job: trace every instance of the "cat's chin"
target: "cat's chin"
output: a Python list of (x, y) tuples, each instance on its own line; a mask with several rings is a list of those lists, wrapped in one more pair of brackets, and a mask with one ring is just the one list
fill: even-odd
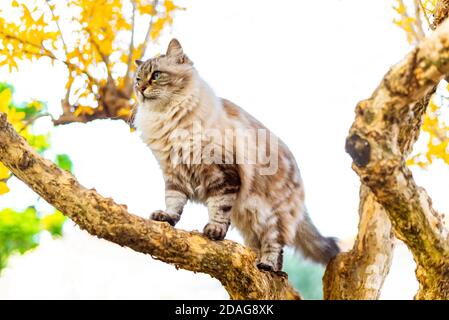
[(151, 97), (153, 98), (143, 97), (145, 96), (141, 96), (139, 97), (138, 98), (138, 103), (143, 106), (146, 106), (150, 108), (154, 105), (157, 104), (157, 98)]
[(164, 112), (162, 111), (166, 110), (166, 104), (162, 101), (159, 99), (150, 99), (146, 98), (148, 99), (143, 99), (142, 102), (139, 103), (140, 106), (149, 111), (158, 112)]

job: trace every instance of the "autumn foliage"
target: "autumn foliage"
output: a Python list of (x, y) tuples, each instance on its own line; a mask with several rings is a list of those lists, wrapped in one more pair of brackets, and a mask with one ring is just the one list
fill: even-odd
[[(49, 113), (44, 102), (38, 101), (18, 102), (14, 101), (14, 89), (12, 85), (0, 82), (0, 113), (5, 113), (9, 121), (17, 132), (38, 152), (47, 156), (46, 152), (51, 148), (50, 132), (37, 132), (34, 129), (37, 119), (50, 116), (54, 124), (62, 124), (108, 118), (128, 121), (134, 105), (132, 79), (135, 68), (133, 60), (142, 58), (148, 48), (173, 21), (173, 13), (180, 8), (171, 0), (103, 0), (71, 0), (67, 1), (45, 0), (2, 0), (0, 6), (0, 67), (6, 68), (11, 72), (27, 72), (21, 69), (21, 61), (51, 60), (52, 65), (60, 64), (66, 68), (66, 92), (61, 94), (61, 113), (57, 116)], [(65, 218), (58, 210), (40, 212), (37, 208), (36, 203), (17, 203), (23, 209), (7, 208), (0, 210), (0, 271), (5, 266), (9, 256), (17, 252), (23, 253), (39, 245), (39, 234), (44, 231), (56, 236), (61, 235)], [(0, 162), (0, 197), (10, 192), (13, 174)], [(53, 161), (63, 169), (72, 171), (72, 163), (68, 155), (52, 153)]]
[(103, 1), (89, 0), (50, 1), (45, 0), (2, 0), (2, 10), (0, 20), (0, 66), (7, 66), (11, 71), (19, 69), (21, 60), (49, 59), (55, 63), (62, 63), (67, 67), (66, 93), (61, 98), (62, 114), (54, 121), (55, 125), (76, 122), (85, 122), (103, 118), (128, 120), (135, 102), (132, 97), (132, 78), (135, 67), (133, 61), (143, 57), (149, 45), (158, 38), (164, 28), (172, 23), (174, 12), (180, 8), (171, 0), (131, 0), (107, 0)]
[[(418, 146), (410, 157), (407, 162), (408, 165), (417, 165), (424, 168), (431, 164), (436, 160), (442, 160), (445, 164), (449, 165), (449, 127), (444, 120), (448, 118), (449, 94), (448, 83), (444, 81), (436, 88), (436, 92), (430, 100), (421, 130), (422, 132)], [(393, 6), (396, 16), (393, 22), (405, 32), (408, 42), (414, 45), (418, 44), (434, 27), (432, 21), (437, 5), (437, 0), (416, 0), (412, 1), (396, 0)]]
[[(0, 15), (0, 67), (6, 68), (11, 72), (21, 71), (21, 62), (44, 60), (63, 66), (66, 70), (65, 92), (61, 92), (61, 112), (57, 115), (47, 113), (45, 102), (37, 101), (18, 102), (13, 99), (14, 89), (10, 84), (0, 83), (0, 114), (4, 114), (17, 132), (39, 153), (44, 153), (51, 147), (50, 132), (37, 133), (33, 130), (36, 120), (42, 117), (51, 117), (54, 125), (59, 125), (79, 122), (83, 123), (99, 119), (123, 120), (129, 123), (135, 103), (133, 92), (134, 61), (148, 56), (148, 49), (173, 22), (175, 12), (183, 9), (176, 4), (176, 0), (69, 0), (65, 1), (49, 0), (1, 0)], [(38, 245), (38, 235), (42, 232), (49, 232), (53, 235), (61, 235), (65, 217), (58, 211), (47, 213), (39, 212), (32, 204), (22, 210), (4, 209), (0, 211), (0, 270), (4, 267), (9, 256), (15, 252), (25, 252)], [(433, 96), (421, 105), (427, 106), (427, 112), (422, 122), (420, 139), (407, 161), (408, 165), (424, 168), (437, 161), (449, 164), (449, 127), (447, 123), (449, 106), (449, 83), (444, 80), (431, 91)], [(415, 46), (422, 42), (441, 20), (437, 13), (443, 3), (448, 6), (443, 10), (447, 15), (449, 4), (447, 0), (391, 0), (394, 16), (393, 23), (403, 31), (409, 44)], [(0, 163), (0, 196), (8, 194), (13, 176), (7, 167)], [(68, 155), (58, 154), (53, 160), (60, 167), (71, 172), (72, 164)], [(376, 199), (372, 194), (370, 205), (376, 209), (395, 209), (372, 206)], [(419, 115), (418, 129), (421, 120)], [(389, 265), (384, 273), (388, 273)]]

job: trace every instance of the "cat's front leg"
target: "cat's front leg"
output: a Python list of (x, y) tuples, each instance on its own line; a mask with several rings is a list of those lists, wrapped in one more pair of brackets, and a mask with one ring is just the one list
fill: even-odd
[(165, 197), (166, 209), (164, 210), (158, 210), (152, 213), (150, 217), (152, 220), (168, 222), (170, 225), (175, 226), (180, 219), (183, 209), (188, 199), (186, 195), (182, 192), (178, 190), (172, 189), (166, 189), (165, 193)]
[(207, 203), (209, 215), (209, 221), (204, 228), (203, 233), (209, 238), (213, 240), (223, 240), (225, 237), (230, 224), (231, 212), (237, 195), (235, 193), (231, 194), (225, 194), (211, 197), (207, 199)]
[(203, 233), (209, 238), (213, 240), (220, 240), (224, 239), (230, 224), (231, 214), (233, 208), (235, 204), (240, 187), (240, 180), (238, 168), (236, 165), (228, 164), (223, 165), (218, 165), (209, 171), (209, 179), (206, 179), (207, 191), (207, 197), (206, 202), (208, 209), (209, 217), (209, 221), (204, 228)]

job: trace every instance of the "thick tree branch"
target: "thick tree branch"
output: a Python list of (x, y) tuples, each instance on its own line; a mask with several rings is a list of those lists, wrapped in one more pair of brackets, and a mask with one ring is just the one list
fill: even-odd
[(360, 191), (360, 203), (359, 212), (360, 218), (357, 237), (352, 249), (348, 252), (341, 253), (334, 259), (330, 263), (327, 267), (323, 280), (324, 299), (337, 300), (369, 300), (378, 299), (385, 279), (389, 271), (393, 257), (394, 239), (391, 224), (385, 211), (381, 205), (377, 202), (374, 195), (367, 187), (362, 185)]
[(150, 221), (127, 212), (126, 206), (117, 204), (110, 198), (104, 198), (93, 189), (86, 189), (68, 172), (61, 169), (35, 152), (7, 121), (5, 114), (0, 113), (0, 160), (13, 174), (24, 182), (47, 201), (70, 218), (81, 228), (98, 237), (149, 255), (154, 258), (190, 271), (206, 273), (219, 280), (226, 289), (232, 299), (297, 299), (301, 298), (288, 282), (287, 277), (268, 272), (259, 271), (255, 263), (255, 255), (248, 249), (241, 245), (231, 241), (211, 241), (198, 232), (189, 232), (173, 228), (166, 223)]
[(449, 298), (449, 280), (447, 276), (449, 259), (449, 247), (446, 230), (443, 226), (441, 216), (432, 208), (431, 201), (424, 189), (417, 186), (409, 170), (405, 165), (405, 158), (414, 140), (413, 136), (419, 129), (425, 109), (422, 99), (428, 95), (438, 83), (449, 71), (449, 23), (445, 22), (430, 36), (426, 39), (402, 61), (393, 67), (386, 75), (370, 99), (360, 102), (356, 109), (356, 118), (347, 140), (346, 148), (354, 161), (353, 168), (359, 175), (363, 184), (370, 188), (379, 203), (385, 208), (393, 226), (396, 236), (405, 242), (413, 254), (417, 265), (417, 276), (420, 283), (420, 289), (416, 298)]

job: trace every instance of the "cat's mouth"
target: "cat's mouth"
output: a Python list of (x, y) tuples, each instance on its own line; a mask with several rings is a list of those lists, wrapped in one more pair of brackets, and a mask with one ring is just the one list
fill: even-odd
[(155, 100), (159, 98), (158, 94), (154, 93), (143, 93), (142, 95), (144, 100)]
[(148, 101), (155, 100), (157, 99), (157, 95), (151, 95), (145, 94), (141, 94), (141, 97), (143, 101)]
[(158, 98), (155, 96), (144, 96), (144, 99), (149, 100), (155, 100)]

